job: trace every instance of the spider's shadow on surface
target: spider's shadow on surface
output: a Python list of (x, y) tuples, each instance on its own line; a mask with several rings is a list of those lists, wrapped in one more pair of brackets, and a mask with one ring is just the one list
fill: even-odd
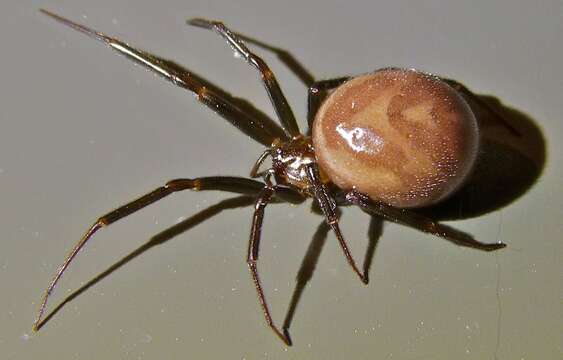
[[(477, 98), (503, 117), (510, 126), (517, 130), (520, 136), (515, 136), (493, 120), (491, 113), (484, 111), (471, 98), (467, 99), (480, 124), (481, 134), (481, 144), (477, 162), (473, 173), (462, 188), (451, 197), (442, 202), (431, 207), (419, 209), (420, 212), (436, 220), (453, 220), (479, 216), (502, 208), (521, 196), (534, 184), (541, 174), (546, 160), (545, 141), (539, 128), (529, 116), (515, 109), (505, 106), (495, 97), (476, 94)], [(117, 270), (153, 247), (164, 243), (225, 210), (250, 206), (256, 201), (254, 196), (239, 196), (224, 200), (155, 235), (151, 239), (95, 277), (68, 296), (60, 303), (43, 319), (38, 328), (44, 325), (68, 303)], [(285, 318), (282, 328), (285, 334), (289, 338), (289, 331), (301, 297), (306, 285), (311, 279), (330, 228), (323, 220), (318, 227), (309, 245), (297, 274), (296, 285)], [(316, 79), (287, 51), (248, 37), (240, 35), (247, 42), (272, 52), (308, 87), (312, 86)], [(225, 97), (269, 127), (272, 120), (246, 100), (235, 97), (200, 76), (190, 72), (200, 83)], [(376, 251), (377, 243), (383, 232), (383, 219), (373, 216), (368, 231), (368, 242), (363, 263), (363, 270), (367, 277)], [(173, 62), (168, 63), (182, 71), (189, 71)], [(313, 212), (319, 212), (315, 202), (313, 202)]]

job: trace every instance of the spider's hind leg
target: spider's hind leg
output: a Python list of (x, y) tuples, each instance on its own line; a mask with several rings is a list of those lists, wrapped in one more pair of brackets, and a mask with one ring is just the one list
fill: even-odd
[(473, 248), (485, 251), (491, 251), (500, 249), (507, 246), (503, 243), (483, 243), (474, 239), (471, 235), (435, 221), (411, 210), (393, 207), (384, 203), (371, 200), (367, 196), (352, 190), (345, 195), (349, 203), (359, 206), (365, 212), (373, 216), (378, 216), (390, 221), (408, 226), (424, 232), (432, 234), (445, 239), (459, 245)]

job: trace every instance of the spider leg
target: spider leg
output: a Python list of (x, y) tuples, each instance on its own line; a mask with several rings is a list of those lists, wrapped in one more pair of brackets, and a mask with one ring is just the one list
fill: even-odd
[(266, 185), (260, 193), (255, 203), (255, 210), (252, 223), (248, 250), (247, 261), (264, 315), (266, 321), (268, 325), (274, 332), (286, 345), (291, 346), (291, 340), (282, 332), (277, 328), (272, 319), (269, 308), (265, 298), (257, 268), (257, 263), (259, 255), (259, 246), (265, 208), (271, 200), (276, 190), (272, 185)]
[(273, 73), (264, 60), (249, 50), (242, 40), (233, 32), (225, 26), (222, 22), (209, 20), (199, 18), (195, 18), (188, 21), (188, 24), (215, 31), (228, 42), (235, 52), (244, 58), (248, 63), (256, 68), (260, 72), (262, 79), (264, 85), (284, 130), (289, 138), (293, 138), (299, 136), (300, 132), (294, 115)]
[(160, 245), (202, 223), (226, 210), (246, 207), (254, 203), (256, 196), (242, 195), (230, 198), (221, 201), (215, 204), (166, 229), (150, 238), (151, 239), (116, 262), (67, 296), (50, 312), (46, 315), (37, 327), (37, 331), (41, 328), (61, 310), (79, 296), (128, 263), (155, 246)]
[(308, 123), (309, 131), (311, 131), (313, 122), (316, 114), (322, 102), (326, 96), (326, 91), (333, 89), (337, 87), (347, 81), (351, 77), (342, 77), (338, 78), (319, 81), (314, 83), (309, 87), (308, 92), (308, 106), (307, 119)]
[[(185, 190), (215, 190), (224, 191), (248, 195), (254, 195), (261, 191), (264, 185), (263, 183), (248, 179), (236, 177), (202, 177), (193, 179), (175, 179), (135, 200), (124, 205), (100, 217), (87, 231), (67, 256), (63, 263), (58, 269), (55, 276), (52, 280), (45, 292), (41, 302), (37, 317), (33, 327), (35, 331), (41, 326), (43, 315), (49, 298), (52, 292), (65, 271), (78, 253), (86, 244), (98, 230), (111, 224), (122, 218), (132, 214), (161, 199), (173, 193)], [(302, 201), (302, 197), (297, 193), (288, 188), (280, 187), (276, 195), (281, 199), (292, 202), (297, 202)]]
[(282, 129), (273, 122), (269, 122), (252, 115), (236, 104), (237, 100), (228, 94), (217, 89), (206, 81), (173, 62), (133, 47), (124, 42), (67, 19), (41, 8), (41, 12), (70, 27), (104, 43), (127, 58), (154, 72), (176, 85), (194, 93), (197, 99), (224, 118), (244, 133), (265, 146), (269, 147), (276, 138), (288, 139)]
[(459, 245), (473, 248), (485, 251), (491, 251), (503, 248), (507, 245), (503, 243), (483, 243), (476, 240), (468, 234), (437, 222), (413, 211), (394, 207), (381, 202), (371, 200), (366, 195), (353, 191), (346, 193), (346, 198), (349, 202), (358, 206), (365, 212), (373, 216), (378, 216), (390, 221), (409, 226), (418, 230), (438, 236)]
[(256, 39), (240, 33), (235, 33), (239, 38), (248, 43), (274, 53), (280, 61), (306, 86), (309, 87), (314, 84), (315, 80), (313, 75), (289, 52), (282, 48), (277, 47)]
[(336, 211), (337, 207), (335, 200), (329, 195), (326, 187), (322, 184), (317, 166), (313, 164), (306, 167), (308, 179), (311, 185), (315, 197), (318, 202), (322, 212), (324, 213), (327, 223), (329, 224), (336, 236), (347, 260), (349, 264), (365, 285), (369, 282), (366, 275), (361, 272), (355, 262), (338, 225), (338, 216)]
[(473, 101), (473, 102), (486, 111), (495, 119), (509, 130), (512, 134), (517, 136), (521, 136), (520, 132), (514, 127), (500, 114), (484, 100), (470, 90), (464, 85), (456, 80), (450, 79), (441, 78), (441, 80), (445, 82), (459, 92)]

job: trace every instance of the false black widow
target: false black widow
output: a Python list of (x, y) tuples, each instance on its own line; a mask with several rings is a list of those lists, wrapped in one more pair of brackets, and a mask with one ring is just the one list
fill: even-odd
[[(436, 222), (409, 209), (434, 204), (458, 189), (471, 170), (478, 147), (478, 128), (474, 115), (460, 93), (479, 102), (479, 98), (458, 82), (414, 70), (387, 68), (353, 78), (346, 77), (317, 82), (308, 89), (308, 124), (313, 136), (303, 135), (273, 73), (263, 60), (248, 49), (239, 36), (220, 22), (193, 18), (189, 24), (217, 32), (247, 62), (258, 70), (282, 127), (255, 116), (227, 95), (207, 86), (197, 77), (169, 61), (133, 47), (123, 42), (45, 10), (40, 11), (66, 25), (104, 43), (126, 57), (157, 73), (173, 83), (194, 93), (196, 98), (256, 141), (267, 147), (250, 171), (250, 178), (262, 178), (262, 182), (246, 178), (217, 176), (173, 180), (147, 194), (100, 217), (89, 229), (67, 257), (44, 294), (34, 326), (35, 331), (41, 327), (48, 298), (62, 275), (79, 251), (98, 230), (175, 192), (186, 190), (217, 190), (255, 196), (255, 209), (251, 227), (247, 261), (266, 321), (284, 343), (292, 345), (285, 328), (281, 330), (273, 323), (257, 271), (258, 252), (265, 207), (273, 200), (300, 203), (310, 197), (314, 198), (336, 236), (348, 262), (363, 283), (367, 283), (367, 275), (360, 271), (339, 228), (337, 210), (338, 205), (357, 205), (366, 213), (436, 235), (460, 245), (488, 251), (506, 247), (503, 243), (486, 244), (477, 241), (471, 236)], [(272, 163), (270, 168), (261, 171), (261, 165), (269, 157)], [(514, 132), (512, 127), (496, 114), (496, 118)], [(328, 91), (332, 91), (325, 101), (322, 95)], [(493, 112), (484, 102), (481, 106)]]

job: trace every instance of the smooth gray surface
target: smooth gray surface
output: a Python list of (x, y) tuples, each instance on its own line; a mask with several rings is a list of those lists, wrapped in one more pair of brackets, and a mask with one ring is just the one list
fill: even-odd
[[(1, 359), (178, 359), (183, 358), (254, 359), (560, 359), (562, 351), (562, 200), (562, 120), (563, 6), (560, 1), (485, 1), (365, 2), (354, 4), (332, 1), (181, 1), (3, 1), (0, 7), (1, 80), (0, 87), (0, 349)], [(229, 210), (162, 244), (145, 251), (66, 305), (38, 334), (30, 331), (42, 292), (67, 252), (96, 217), (174, 177), (221, 174), (246, 175), (261, 148), (201, 106), (190, 95), (120, 58), (99, 44), (39, 14), (41, 6), (174, 60), (274, 115), (254, 70), (235, 58), (229, 48), (213, 34), (184, 25), (186, 17), (199, 16), (221, 19), (238, 31), (290, 50), (318, 79), (364, 72), (388, 65), (415, 67), (461, 80), (479, 93), (491, 94), (534, 119), (545, 137), (548, 157), (541, 177), (528, 192), (497, 212), (452, 224), (484, 241), (509, 243), (508, 249), (493, 254), (459, 248), (441, 240), (388, 223), (374, 258), (369, 287), (362, 286), (345, 262), (333, 236), (329, 235), (310, 285), (305, 289), (291, 328), (295, 346), (287, 350), (265, 326), (244, 260), (252, 209)], [(63, 278), (49, 308), (164, 229), (226, 198), (227, 194), (187, 193), (172, 197), (100, 233)], [(261, 271), (276, 322), (282, 322), (295, 285), (294, 280), (310, 240), (321, 219), (306, 206), (275, 206), (268, 209), (261, 258)], [(261, 52), (277, 74), (298, 118), (304, 119), (306, 89), (270, 54)], [(357, 259), (363, 259), (368, 218), (356, 210), (345, 210), (343, 226)]]

